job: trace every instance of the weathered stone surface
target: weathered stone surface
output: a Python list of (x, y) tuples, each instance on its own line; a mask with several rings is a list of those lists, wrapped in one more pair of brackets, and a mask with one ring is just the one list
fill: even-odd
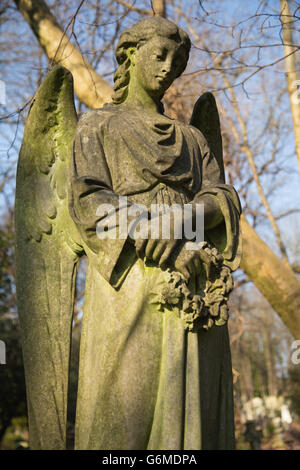
[(48, 75), (36, 94), (27, 119), (23, 141), (18, 163), (15, 210), (16, 243), (15, 254), (18, 309), (21, 326), (29, 415), (30, 437), (30, 449), (65, 449), (69, 357), (77, 256), (76, 251), (80, 252), (81, 248), (76, 241), (79, 237), (75, 226), (68, 212), (67, 193), (67, 183), (72, 144), (77, 120), (73, 102), (73, 86), (71, 73), (61, 67), (56, 67)]
[[(185, 33), (167, 20), (156, 18), (142, 21), (122, 34), (116, 52), (119, 67), (115, 75), (115, 93), (112, 103), (102, 109), (88, 112), (79, 121), (75, 135), (72, 171), (71, 214), (80, 231), (90, 260), (87, 278), (81, 347), (76, 429), (76, 449), (177, 449), (232, 448), (234, 444), (233, 429), (232, 381), (227, 328), (226, 296), (231, 289), (229, 269), (237, 267), (240, 259), (239, 230), (239, 200), (232, 187), (225, 184), (219, 119), (214, 99), (209, 93), (197, 102), (192, 119), (193, 126), (170, 119), (163, 114), (161, 99), (165, 91), (186, 66), (190, 44)], [(215, 266), (215, 277), (206, 278), (204, 264), (211, 263), (214, 255), (207, 244), (194, 255), (184, 249), (184, 239), (168, 258), (168, 270), (162, 269), (159, 256), (166, 248), (160, 239), (135, 242), (135, 246), (126, 238), (120, 240), (98, 239), (95, 228), (100, 219), (96, 214), (98, 205), (106, 203), (118, 208), (119, 195), (128, 197), (127, 204), (142, 203), (150, 210), (151, 204), (205, 203), (206, 238), (215, 248), (215, 256), (223, 255), (224, 269), (228, 269), (229, 278)], [(188, 282), (182, 277), (191, 256), (195, 256), (196, 276)], [(207, 139), (215, 153), (211, 152)]]
[[(226, 449), (234, 447), (233, 410), (231, 365), (227, 326), (227, 297), (232, 288), (231, 271), (237, 268), (241, 256), (239, 224), (240, 206), (238, 197), (233, 188), (225, 183), (218, 112), (213, 96), (206, 93), (196, 104), (190, 126), (164, 116), (161, 100), (166, 90), (186, 67), (190, 46), (187, 34), (170, 21), (158, 17), (142, 21), (121, 34), (116, 53), (118, 63), (113, 101), (102, 109), (86, 112), (77, 124), (70, 172), (63, 178), (56, 178), (62, 167), (61, 160), (67, 163), (75, 122), (61, 121), (65, 110), (55, 111), (61, 87), (44, 88), (49, 104), (36, 109), (40, 114), (40, 127), (28, 122), (19, 164), (16, 220), (18, 233), (17, 257), (18, 269), (18, 292), (24, 335), (24, 349), (31, 420), (31, 438), (37, 448), (60, 448), (64, 446), (66, 380), (72, 300), (76, 257), (82, 246), (89, 259), (81, 340), (75, 445), (79, 449)], [(106, 223), (118, 232), (118, 221), (112, 226), (108, 214), (99, 214), (98, 209), (107, 203), (120, 214), (120, 196), (124, 197), (126, 211), (139, 202), (150, 213), (151, 204), (160, 204), (159, 221), (167, 217), (164, 204), (191, 205), (194, 218), (197, 204), (204, 204), (205, 226), (205, 241), (198, 249), (186, 250), (186, 239), (176, 239), (174, 229), (166, 241), (160, 232), (153, 238), (131, 240), (127, 232), (123, 238), (100, 238), (97, 234), (98, 223)], [(30, 239), (20, 236), (22, 224), (29, 214), (37, 214), (41, 200), (44, 216), (31, 224)], [(45, 413), (46, 394), (52, 397), (47, 416), (51, 423), (51, 437), (47, 438), (41, 413)], [(34, 283), (32, 291), (26, 280), (26, 263), (29, 257), (29, 276), (42, 281)], [(65, 191), (68, 178), (70, 183), (69, 200), (70, 217), (67, 213)], [(26, 181), (33, 187), (33, 176), (26, 180), (27, 173), (33, 174), (36, 182), (34, 193), (26, 190)], [(32, 148), (36, 148), (33, 172), (30, 157)], [(38, 183), (43, 180), (46, 184), (47, 195)], [(175, 225), (182, 225), (184, 219), (176, 217)], [(63, 142), (67, 144), (63, 153), (58, 152)], [(41, 145), (54, 151), (42, 153)], [(136, 216), (130, 214), (127, 221), (136, 221)], [(38, 354), (43, 360), (36, 366)], [(36, 415), (42, 424), (35, 424)]]

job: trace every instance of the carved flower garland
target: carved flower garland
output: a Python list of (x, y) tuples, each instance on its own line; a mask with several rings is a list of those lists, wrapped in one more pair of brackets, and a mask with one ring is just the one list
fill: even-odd
[(159, 304), (161, 312), (165, 308), (169, 308), (181, 318), (184, 324), (186, 330), (196, 332), (199, 328), (210, 329), (214, 324), (218, 326), (224, 325), (228, 319), (228, 307), (227, 303), (229, 295), (233, 288), (233, 281), (231, 271), (228, 267), (223, 264), (223, 259), (217, 249), (210, 247), (207, 242), (203, 242), (201, 249), (205, 250), (210, 257), (213, 265), (213, 273), (208, 280), (206, 276), (194, 294), (191, 289), (187, 284), (182, 274), (176, 271), (167, 270), (163, 272), (164, 278), (157, 291), (152, 293), (151, 303), (155, 304)]

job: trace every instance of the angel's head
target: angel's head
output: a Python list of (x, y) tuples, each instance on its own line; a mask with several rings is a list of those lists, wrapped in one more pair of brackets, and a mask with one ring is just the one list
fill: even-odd
[(120, 37), (116, 50), (116, 58), (119, 65), (114, 76), (114, 94), (112, 99), (115, 104), (119, 104), (125, 101), (127, 97), (129, 84), (133, 79), (137, 83), (150, 95), (160, 100), (163, 96), (165, 92), (176, 78), (181, 75), (187, 65), (191, 44), (188, 35), (174, 23), (160, 17), (152, 17), (141, 21), (123, 32)]

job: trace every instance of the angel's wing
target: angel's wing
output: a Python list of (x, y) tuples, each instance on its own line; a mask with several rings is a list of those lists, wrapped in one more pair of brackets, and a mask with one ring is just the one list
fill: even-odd
[(195, 104), (190, 122), (190, 124), (199, 129), (206, 139), (210, 148), (216, 157), (224, 183), (225, 179), (223, 157), (222, 138), (221, 133), (219, 115), (215, 99), (212, 93), (207, 92), (200, 96), (200, 97)]
[(17, 173), (15, 211), (16, 245), (15, 255), (18, 310), (21, 324), (29, 417), (30, 447), (34, 449), (65, 449), (69, 360), (72, 317), (73, 311), (77, 260), (82, 251), (78, 233), (68, 211), (67, 193), (68, 189), (68, 176), (72, 145), (77, 120), (73, 96), (73, 81), (71, 73), (58, 65), (48, 74), (36, 93), (27, 118), (23, 140), (20, 152)]

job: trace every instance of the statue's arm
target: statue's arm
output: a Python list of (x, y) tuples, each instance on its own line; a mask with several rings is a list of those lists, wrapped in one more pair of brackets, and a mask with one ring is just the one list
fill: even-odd
[[(73, 156), (71, 166), (70, 213), (80, 232), (85, 245), (86, 251), (91, 261), (95, 263), (100, 273), (112, 286), (118, 283), (118, 278), (124, 273), (117, 270), (125, 271), (131, 265), (135, 255), (135, 251), (129, 240), (128, 236), (119, 237), (118, 213), (120, 208), (119, 203), (119, 196), (112, 190), (112, 180), (108, 164), (106, 160), (103, 142), (104, 138), (104, 126), (96, 115), (91, 114), (81, 120), (77, 127), (73, 148)], [(116, 234), (115, 238), (100, 238), (97, 233), (97, 227), (100, 223), (102, 227), (107, 223), (112, 232)], [(123, 211), (128, 209), (122, 205)], [(122, 266), (118, 263), (122, 259)]]
[(225, 184), (224, 174), (221, 170), (216, 158), (203, 135), (198, 131), (195, 130), (200, 149), (201, 156), (202, 178), (201, 191), (195, 195), (193, 202), (194, 216), (196, 212), (196, 204), (204, 204), (205, 228), (207, 229), (211, 229), (224, 222), (224, 216), (217, 200), (211, 193), (205, 192), (205, 188), (210, 188)]
[(239, 219), (241, 212), (241, 205), (237, 194), (233, 187), (225, 183), (225, 177), (223, 157), (222, 140), (219, 115), (216, 102), (214, 96), (208, 92), (199, 97), (194, 107), (190, 123), (195, 134), (200, 148), (202, 172), (202, 182), (201, 191), (194, 198), (194, 204), (204, 202), (206, 220), (205, 221), (205, 230), (207, 240), (217, 247), (222, 254), (227, 264), (233, 270), (237, 268), (239, 264), (241, 256), (241, 234), (240, 230)]
[(241, 212), (241, 206), (239, 198), (233, 186), (225, 183), (224, 171), (220, 166), (220, 162), (211, 150), (205, 138), (201, 133), (197, 131), (201, 155), (202, 175), (202, 183), (201, 190), (193, 199), (194, 212), (195, 214), (197, 204), (204, 204), (204, 219), (206, 236), (222, 253), (230, 266), (234, 269), (239, 265), (241, 253), (241, 236), (239, 223), (239, 219)]

